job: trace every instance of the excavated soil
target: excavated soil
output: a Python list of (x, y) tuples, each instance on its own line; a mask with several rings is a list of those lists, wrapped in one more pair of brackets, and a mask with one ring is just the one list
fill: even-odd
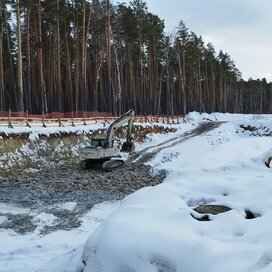
[(165, 176), (165, 173), (158, 176), (150, 176), (150, 166), (137, 163), (129, 163), (131, 164), (126, 164), (122, 167), (108, 172), (104, 170), (94, 169), (85, 170), (80, 164), (75, 164), (67, 166), (57, 166), (54, 168), (42, 169), (36, 172), (23, 172), (14, 176), (4, 177), (0, 178), (1, 184), (1, 190), (7, 190), (11, 188), (14, 190), (32, 190), (50, 193), (68, 193), (76, 190), (80, 191), (89, 190), (101, 190), (116, 195), (125, 195), (133, 192), (145, 186), (152, 186), (160, 183)]

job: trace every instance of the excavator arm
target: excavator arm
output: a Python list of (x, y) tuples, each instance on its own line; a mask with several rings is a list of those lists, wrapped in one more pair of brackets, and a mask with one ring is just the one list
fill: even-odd
[(106, 139), (103, 147), (106, 148), (112, 148), (113, 146), (113, 140), (115, 132), (116, 129), (122, 126), (127, 123), (128, 123), (127, 136), (127, 142), (130, 142), (131, 138), (133, 122), (134, 115), (134, 111), (132, 110), (130, 110), (124, 114), (119, 118), (112, 123), (109, 127), (107, 131)]

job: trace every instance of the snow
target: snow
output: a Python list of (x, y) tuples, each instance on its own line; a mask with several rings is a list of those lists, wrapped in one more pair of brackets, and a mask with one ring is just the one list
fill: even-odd
[(61, 204), (57, 204), (56, 207), (57, 208), (71, 211), (74, 210), (77, 205), (77, 203), (75, 202), (68, 202)]
[(91, 130), (105, 129), (103, 122), (96, 122), (98, 123), (90, 122), (92, 123), (87, 123), (87, 125), (78, 125), (74, 127), (73, 127), (69, 125), (64, 127), (54, 126), (53, 125), (53, 124), (49, 125), (43, 128), (41, 124), (35, 125), (35, 123), (31, 123), (31, 128), (25, 126), (19, 125), (18, 126), (14, 125), (14, 128), (9, 128), (5, 125), (1, 125), (0, 130), (2, 132), (8, 135), (8, 134), (19, 133), (30, 133), (29, 139), (34, 140), (38, 137), (39, 134), (45, 135), (56, 134), (63, 132), (88, 132)]
[(244, 121), (254, 121), (258, 123), (260, 121), (266, 121), (271, 122), (272, 114), (241, 114), (221, 113), (217, 112), (209, 114), (205, 113), (191, 112), (185, 116), (185, 121), (190, 122), (214, 121), (229, 121), (233, 122)]
[[(194, 112), (186, 116), (186, 124), (174, 125), (178, 130), (175, 134), (152, 135), (142, 144), (136, 146), (137, 150), (143, 149), (153, 144), (162, 142), (196, 126), (199, 122), (213, 120), (226, 122), (219, 127), (205, 134), (191, 138), (174, 146), (163, 149), (150, 163), (155, 171), (165, 169), (170, 173), (164, 182), (158, 186), (144, 188), (126, 197), (122, 202), (101, 204), (92, 209), (83, 219), (83, 223), (79, 228), (72, 231), (60, 231), (41, 237), (34, 233), (22, 236), (6, 231), (0, 231), (0, 260), (2, 265), (0, 271), (33, 271), (54, 272), (99, 272), (197, 272), (201, 271), (214, 272), (272, 272), (272, 220), (272, 170), (266, 167), (264, 163), (268, 156), (272, 156), (272, 137), (267, 135), (272, 131), (272, 115), (242, 115), (214, 113), (209, 115)], [(209, 216), (212, 221), (197, 221), (192, 216), (200, 215), (192, 209), (201, 204), (209, 204), (224, 205), (232, 209), (228, 212)], [(241, 124), (251, 125), (257, 128), (259, 134), (255, 135), (241, 128)], [(54, 224), (53, 217), (44, 213), (40, 218), (42, 224)], [(257, 218), (246, 219), (246, 211), (252, 212)], [(62, 206), (72, 210), (76, 204), (68, 203)]]
[(29, 212), (29, 209), (25, 208), (22, 208), (6, 204), (2, 203), (0, 203), (0, 209), (1, 213), (7, 213), (16, 214), (20, 214)]
[[(215, 147), (210, 145), (209, 139), (217, 136), (215, 131), (203, 137), (198, 137), (191, 140), (174, 148), (169, 148), (168, 152), (179, 152), (181, 156), (173, 157), (171, 162), (163, 163), (164, 168), (172, 172), (163, 184), (150, 188), (143, 189), (126, 198), (119, 209), (91, 236), (86, 243), (82, 259), (86, 264), (84, 272), (93, 271), (217, 271), (271, 271), (272, 265), (271, 203), (272, 184), (271, 179), (271, 170), (265, 168), (262, 161), (263, 155), (272, 144), (271, 139), (240, 139), (231, 135), (226, 143)], [(191, 217), (192, 206), (204, 203), (222, 204), (231, 207), (232, 211), (212, 217), (212, 222), (199, 222)], [(245, 220), (245, 209), (261, 215), (258, 219)], [(154, 166), (160, 165), (161, 161), (159, 156), (154, 162)]]
[[(38, 270), (41, 264), (43, 267), (49, 261), (55, 265), (54, 259), (56, 259), (56, 256), (64, 255), (70, 252), (77, 252), (77, 248), (81, 247), (87, 238), (120, 204), (119, 202), (106, 202), (94, 206), (82, 219), (82, 223), (79, 228), (69, 231), (57, 231), (44, 236), (40, 235), (39, 231), (43, 226), (54, 224), (54, 215), (43, 213), (35, 215), (34, 220), (38, 220), (40, 224), (38, 228), (32, 233), (21, 235), (9, 230), (0, 230), (0, 272), (33, 272)], [(26, 210), (7, 205), (0, 204), (0, 213), (25, 213)], [(71, 209), (74, 205), (70, 202), (63, 204), (63, 207)]]

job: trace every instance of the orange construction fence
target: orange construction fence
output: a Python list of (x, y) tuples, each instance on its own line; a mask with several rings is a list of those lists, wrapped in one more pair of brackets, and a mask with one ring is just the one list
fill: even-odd
[[(107, 122), (115, 120), (117, 116), (113, 117), (112, 113), (106, 112), (88, 112), (82, 111), (61, 113), (59, 112), (53, 112), (46, 114), (29, 114), (25, 112), (0, 111), (0, 121), (8, 122), (8, 126), (12, 128), (13, 127), (12, 123), (17, 121), (22, 122), (26, 122), (27, 125), (30, 126), (28, 122), (35, 121), (41, 121), (45, 127), (44, 121), (59, 121), (59, 126), (64, 126), (60, 121), (71, 121), (74, 126), (73, 119), (84, 120), (85, 125), (85, 119), (99, 120), (103, 120)], [(135, 115), (135, 121), (140, 122), (161, 122), (169, 124), (174, 123), (184, 122), (184, 119), (182, 115), (177, 115), (173, 116), (165, 115), (158, 116), (152, 115)]]
[(53, 112), (45, 114), (29, 114), (26, 112), (20, 112), (4, 111), (0, 111), (0, 118), (9, 118), (7, 117), (14, 118), (18, 118), (39, 119), (43, 119), (41, 118), (48, 119), (52, 119), (79, 118), (83, 119), (84, 118), (93, 118), (98, 117), (96, 118), (107, 117), (112, 117), (112, 113), (106, 112), (95, 112), (79, 111), (60, 113), (62, 112)]

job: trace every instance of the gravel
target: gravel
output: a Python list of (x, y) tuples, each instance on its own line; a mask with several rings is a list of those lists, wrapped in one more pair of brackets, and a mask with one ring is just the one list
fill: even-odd
[[(21, 207), (31, 209), (31, 214), (0, 214), (0, 216), (4, 216), (8, 219), (0, 224), (0, 229), (11, 229), (20, 234), (25, 234), (29, 232), (33, 232), (39, 225), (34, 219), (37, 214), (43, 213), (50, 214), (56, 217), (53, 225), (44, 225), (40, 232), (42, 234), (50, 233), (59, 229), (68, 230), (80, 226), (82, 216), (96, 204), (107, 201), (121, 200), (127, 195), (143, 187), (156, 185), (162, 182), (166, 175), (164, 171), (155, 176), (150, 174), (150, 166), (134, 163), (130, 163), (121, 168), (108, 172), (96, 169), (86, 170), (82, 169), (80, 163), (76, 164), (46, 168), (34, 172), (28, 171), (24, 171), (13, 176), (5, 177), (0, 177), (0, 203), (4, 203)], [(75, 208), (71, 210), (56, 208), (57, 204), (67, 203), (68, 202), (76, 202), (77, 204)]]

